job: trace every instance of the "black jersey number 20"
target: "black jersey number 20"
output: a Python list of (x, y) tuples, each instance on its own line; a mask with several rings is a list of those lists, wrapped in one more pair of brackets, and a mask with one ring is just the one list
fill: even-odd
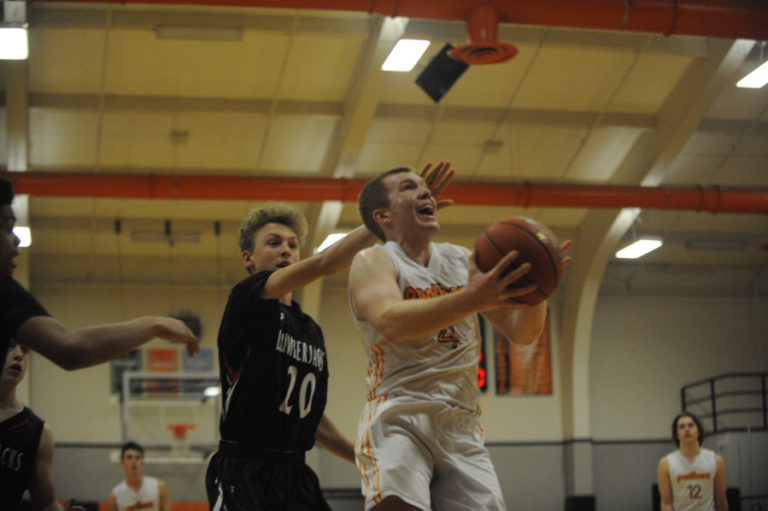
[[(298, 397), (299, 405), (299, 415), (302, 420), (311, 412), (312, 402), (316, 386), (316, 376), (314, 372), (309, 372), (304, 377), (301, 383)], [(291, 365), (287, 370), (290, 380), (284, 400), (278, 409), (289, 416), (294, 406), (289, 403), (297, 378), (298, 371), (295, 366)]]

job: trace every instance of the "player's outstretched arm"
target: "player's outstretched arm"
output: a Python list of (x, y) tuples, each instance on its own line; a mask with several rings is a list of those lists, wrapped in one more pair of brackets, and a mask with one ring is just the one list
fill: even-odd
[(298, 262), (277, 270), (269, 278), (261, 294), (261, 298), (270, 299), (279, 298), (313, 282), (322, 277), (338, 273), (348, 268), (355, 254), (361, 250), (372, 245), (377, 238), (364, 226), (359, 226), (334, 244), (324, 250)]
[(176, 318), (147, 316), (120, 323), (99, 325), (71, 331), (55, 318), (47, 316), (36, 316), (23, 323), (16, 333), (19, 342), (36, 351), (66, 370), (72, 370), (88, 367), (112, 360), (156, 337), (174, 342), (184, 342), (190, 355), (199, 352), (199, 342), (189, 328), (181, 321)]
[[(261, 294), (261, 298), (270, 299), (279, 298), (300, 288), (322, 277), (337, 274), (347, 269), (358, 252), (374, 244), (377, 238), (362, 224), (349, 233), (340, 240), (324, 250), (294, 264), (278, 270), (269, 278)], [(455, 172), (450, 167), (449, 162), (441, 162), (433, 168), (430, 164), (426, 165), (421, 173), (435, 198), (439, 197), (451, 181)], [(446, 207), (452, 204), (451, 200), (438, 201), (438, 208)]]
[(351, 441), (345, 437), (334, 423), (333, 423), (325, 413), (322, 417), (315, 434), (315, 438), (318, 444), (339, 457), (355, 464), (354, 446)]

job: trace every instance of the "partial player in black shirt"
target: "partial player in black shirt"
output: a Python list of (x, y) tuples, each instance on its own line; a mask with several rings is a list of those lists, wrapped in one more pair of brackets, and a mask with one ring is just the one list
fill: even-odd
[(15, 265), (13, 260), (19, 253), (18, 246), (21, 240), (12, 232), (17, 220), (11, 206), (14, 196), (10, 181), (0, 178), (0, 353), (5, 353), (11, 338), (15, 338), (22, 344), (40, 353), (64, 369), (71, 370), (90, 366), (111, 360), (156, 337), (186, 344), (190, 355), (199, 351), (198, 342), (191, 330), (182, 322), (175, 318), (147, 316), (124, 322), (87, 327), (72, 331), (47, 313), (34, 297), (11, 277)]
[[(17, 399), (16, 388), (24, 378), (28, 365), (28, 350), (12, 339), (4, 354), (2, 372), (0, 376), (0, 509), (16, 509), (26, 490), (30, 492), (32, 509), (51, 511), (62, 510), (55, 496), (55, 487), (52, 470), (54, 447), (53, 435), (50, 427)], [(67, 507), (68, 511), (84, 511), (83, 507), (73, 506), (71, 500)]]
[(307, 232), (306, 220), (300, 212), (287, 204), (272, 203), (251, 212), (240, 228), (241, 261), (250, 275), (232, 289), (223, 317), (218, 337), (219, 361), (223, 397), (220, 423), (221, 443), (208, 468), (206, 483), (211, 509), (233, 511), (330, 510), (321, 493), (317, 476), (305, 463), (304, 454), (315, 442), (354, 464), (353, 445), (324, 414), (328, 382), (328, 366), (321, 328), (292, 299), (292, 292), (321, 277), (337, 273), (347, 268), (356, 252), (374, 243), (374, 237), (362, 225), (327, 249), (304, 260), (299, 261), (300, 245)]

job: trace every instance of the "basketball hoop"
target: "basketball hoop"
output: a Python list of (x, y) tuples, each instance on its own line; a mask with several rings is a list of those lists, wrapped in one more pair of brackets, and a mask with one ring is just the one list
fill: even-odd
[(187, 436), (187, 432), (195, 429), (197, 427), (193, 424), (185, 423), (175, 423), (173, 424), (168, 424), (167, 429), (171, 431), (173, 436), (172, 440), (171, 451), (171, 456), (187, 456), (189, 453), (189, 442)]

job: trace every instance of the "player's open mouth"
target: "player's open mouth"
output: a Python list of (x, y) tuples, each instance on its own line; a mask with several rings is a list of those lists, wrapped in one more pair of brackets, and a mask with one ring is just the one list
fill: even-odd
[(425, 204), (418, 208), (417, 212), (421, 215), (430, 216), (434, 216), (434, 210), (432, 205), (430, 204)]

